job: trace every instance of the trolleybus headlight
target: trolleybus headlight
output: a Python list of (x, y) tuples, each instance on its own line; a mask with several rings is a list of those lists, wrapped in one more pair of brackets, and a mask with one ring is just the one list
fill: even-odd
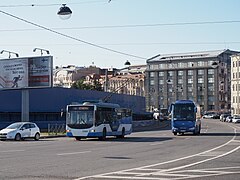
[(72, 131), (68, 129), (66, 131), (67, 133)]
[(95, 130), (93, 129), (91, 130), (89, 131), (91, 132), (95, 132)]

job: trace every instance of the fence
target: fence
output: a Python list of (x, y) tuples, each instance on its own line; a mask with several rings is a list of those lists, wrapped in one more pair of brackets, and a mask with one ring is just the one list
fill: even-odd
[(65, 134), (66, 130), (66, 125), (64, 124), (48, 124), (48, 134), (51, 135)]

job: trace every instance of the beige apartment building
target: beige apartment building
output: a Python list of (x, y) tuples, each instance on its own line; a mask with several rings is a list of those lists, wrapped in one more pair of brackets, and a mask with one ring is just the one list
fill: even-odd
[(69, 66), (57, 67), (55, 68), (53, 72), (53, 84), (54, 86), (61, 87), (70, 88), (74, 82), (81, 79), (81, 78), (85, 78), (87, 75), (94, 74), (98, 75), (101, 73), (101, 69), (95, 66), (84, 67), (80, 67), (73, 65), (67, 65)]
[(240, 54), (236, 54), (236, 55), (231, 56), (231, 111), (232, 115), (236, 114), (240, 114), (240, 81)]
[(118, 71), (115, 76), (113, 76), (108, 79), (107, 86), (107, 91), (121, 94), (126, 94), (140, 96), (145, 96), (145, 75), (146, 65), (138, 65), (134, 66), (129, 66), (128, 68), (124, 68)]

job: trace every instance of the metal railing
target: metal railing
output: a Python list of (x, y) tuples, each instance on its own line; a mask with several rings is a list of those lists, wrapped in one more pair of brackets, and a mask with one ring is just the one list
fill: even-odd
[(61, 133), (61, 135), (65, 134), (66, 130), (66, 125), (64, 124), (48, 124), (48, 135), (60, 135)]

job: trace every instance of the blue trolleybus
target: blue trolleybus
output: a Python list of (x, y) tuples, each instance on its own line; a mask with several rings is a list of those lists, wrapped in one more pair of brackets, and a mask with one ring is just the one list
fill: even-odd
[(130, 109), (125, 108), (121, 108), (118, 104), (107, 103), (101, 102), (86, 102), (82, 104), (67, 105), (66, 116), (66, 135), (69, 137), (75, 137), (76, 140), (81, 140), (81, 138), (89, 138), (96, 137), (102, 140), (106, 140), (106, 136), (115, 136), (118, 138), (124, 138), (124, 136), (132, 132), (132, 113)]
[(171, 114), (171, 119), (172, 131), (174, 135), (177, 135), (177, 133), (182, 134), (183, 134), (186, 132), (191, 132), (194, 134), (200, 134), (201, 128), (201, 122), (200, 118), (201, 118), (200, 110), (200, 106), (196, 105), (193, 101), (189, 100), (178, 100), (174, 103), (172, 103), (169, 109), (169, 113)]

